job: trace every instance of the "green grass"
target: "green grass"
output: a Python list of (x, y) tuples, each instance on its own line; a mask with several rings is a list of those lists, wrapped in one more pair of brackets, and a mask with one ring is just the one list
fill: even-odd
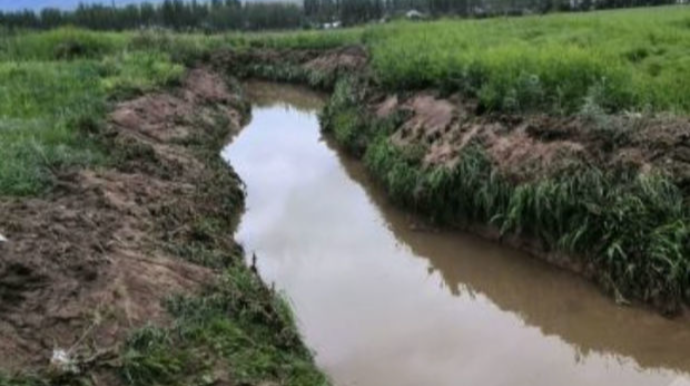
[(27, 195), (41, 193), (50, 186), (54, 172), (60, 168), (81, 165), (89, 165), (103, 161), (104, 155), (82, 130), (91, 118), (99, 119), (103, 113), (105, 95), (99, 86), (97, 65), (82, 61), (70, 63), (32, 62), (0, 62), (0, 146), (3, 150), (3, 160), (0, 164), (0, 194)]
[(445, 20), (427, 24), (399, 23), (372, 29), (368, 40), (372, 53), (373, 66), (381, 82), (389, 88), (416, 88), (429, 86), (462, 91), (471, 96), (477, 96), (488, 109), (509, 110), (546, 109), (566, 113), (578, 110), (588, 95), (596, 94), (599, 103), (611, 110), (638, 109), (649, 106), (655, 110), (686, 112), (690, 111), (690, 78), (684, 70), (690, 62), (690, 7), (666, 7), (578, 14), (566, 14), (472, 21), (457, 21)]
[(134, 386), (165, 385), (209, 384), (215, 381), (214, 374), (222, 374), (239, 384), (256, 384), (270, 379), (287, 386), (300, 386), (304, 385), (327, 386), (327, 379), (314, 366), (311, 354), (303, 345), (294, 323), (290, 309), (283, 299), (267, 289), (257, 276), (244, 267), (227, 268), (222, 281), (202, 295), (194, 297), (180, 296), (170, 299), (168, 307), (175, 320), (174, 326), (166, 329), (150, 327), (138, 331), (129, 339), (124, 352), (121, 373), (127, 383)]
[(3, 159), (0, 165), (0, 195), (24, 196), (42, 194), (49, 190), (56, 174), (65, 169), (98, 165), (108, 161), (107, 151), (99, 146), (96, 136), (105, 114), (109, 102), (152, 90), (180, 79), (185, 67), (174, 62), (170, 54), (161, 50), (142, 51), (129, 48), (131, 35), (99, 33), (70, 29), (61, 29), (56, 31), (7, 35), (0, 38), (0, 146), (3, 150)]
[(352, 28), (346, 29), (323, 31), (318, 30), (294, 32), (283, 32), (279, 33), (275, 32), (234, 34), (229, 34), (226, 38), (228, 43), (234, 48), (264, 48), (287, 49), (327, 49), (350, 45), (360, 44), (364, 28)]

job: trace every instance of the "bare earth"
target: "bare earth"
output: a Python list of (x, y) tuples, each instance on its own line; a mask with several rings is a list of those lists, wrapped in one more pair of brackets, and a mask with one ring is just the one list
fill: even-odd
[[(10, 241), (0, 244), (0, 362), (6, 370), (33, 368), (48, 364), (54, 349), (69, 350), (71, 355), (88, 357), (113, 351), (130, 330), (150, 323), (165, 324), (167, 320), (161, 301), (172, 294), (193, 292), (215, 279), (212, 271), (173, 257), (165, 250), (163, 240), (189, 233), (188, 219), (193, 217), (200, 204), (195, 182), (208, 177), (208, 172), (184, 141), (193, 139), (203, 128), (226, 123), (233, 130), (240, 128), (241, 116), (236, 98), (221, 77), (206, 70), (198, 69), (190, 72), (180, 87), (172, 91), (146, 96), (117, 105), (109, 118), (106, 134), (110, 148), (119, 149), (117, 167), (61, 172), (56, 178), (58, 188), (46, 198), (28, 200), (0, 199), (0, 233)], [(173, 208), (183, 216), (168, 216)]]

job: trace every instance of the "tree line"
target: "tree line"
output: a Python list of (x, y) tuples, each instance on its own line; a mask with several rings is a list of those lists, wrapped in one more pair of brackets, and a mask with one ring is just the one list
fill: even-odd
[(212, 32), (234, 30), (293, 29), (319, 27), (337, 22), (345, 26), (386, 19), (392, 17), (419, 17), (447, 15), (455, 15), (465, 17), (487, 17), (499, 15), (519, 15), (529, 13), (543, 13), (555, 11), (576, 11), (671, 4), (682, 0), (303, 0), (303, 5), (292, 2), (248, 2), (242, 3), (238, 0), (166, 0), (159, 4), (145, 3), (120, 7), (97, 4), (80, 4), (74, 11), (63, 11), (49, 7), (40, 11), (0, 12), (0, 26), (13, 28), (49, 29), (65, 25), (71, 25), (98, 30), (121, 30), (154, 27), (168, 28), (179, 31), (191, 30)]
[(27, 10), (16, 12), (0, 12), (0, 25), (11, 28), (49, 29), (65, 25), (72, 25), (97, 30), (123, 30), (153, 27), (170, 28), (178, 31), (193, 30), (217, 31), (236, 30), (290, 29), (302, 27), (304, 20), (304, 12), (299, 4), (278, 2), (242, 3), (238, 0), (220, 0), (202, 1), (166, 0), (157, 4), (146, 2), (121, 7), (99, 4), (80, 4), (74, 11), (63, 11), (53, 8), (47, 8), (37, 12)]
[(674, 4), (686, 0), (304, 0), (304, 10), (306, 19), (324, 22), (341, 21), (345, 26), (375, 20), (380, 20), (392, 17), (431, 17), (449, 15), (465, 17), (487, 17), (503, 15), (520, 15), (536, 13), (579, 11)]

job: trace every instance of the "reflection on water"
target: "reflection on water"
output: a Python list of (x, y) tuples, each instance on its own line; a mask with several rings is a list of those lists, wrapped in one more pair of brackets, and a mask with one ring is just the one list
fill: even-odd
[(320, 135), (316, 114), (322, 103), (321, 96), (293, 87), (256, 83), (248, 86), (255, 103), (252, 122), (223, 153), (247, 184), (247, 208), (237, 236), (249, 252), (257, 253), (261, 275), (285, 291), (294, 304), (300, 327), (309, 345), (317, 351), (317, 361), (332, 377), (336, 385), (388, 386), (411, 385), (668, 385), (690, 371), (690, 329), (685, 321), (670, 321), (643, 310), (618, 307), (584, 281), (514, 251), (455, 232), (421, 232), (411, 230), (414, 219), (390, 206), (366, 177), (360, 164), (334, 150)]

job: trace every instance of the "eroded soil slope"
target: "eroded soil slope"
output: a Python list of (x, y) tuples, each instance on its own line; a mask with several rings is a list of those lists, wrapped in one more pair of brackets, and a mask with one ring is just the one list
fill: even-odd
[[(10, 240), (0, 244), (0, 364), (7, 371), (47, 365), (55, 349), (62, 349), (85, 358), (114, 351), (129, 331), (148, 323), (165, 324), (168, 318), (160, 302), (171, 294), (193, 292), (214, 281), (215, 276), (211, 270), (175, 257), (166, 242), (194, 237), (193, 222), (207, 210), (221, 210), (214, 201), (204, 199), (209, 193), (198, 189), (201, 180), (214, 178), (213, 172), (206, 167), (191, 145), (200, 138), (209, 139), (240, 127), (243, 108), (238, 97), (229, 90), (224, 79), (206, 70), (198, 69), (190, 72), (180, 87), (174, 91), (145, 96), (116, 106), (107, 123), (104, 144), (110, 148), (115, 166), (94, 170), (82, 170), (55, 174), (58, 188), (46, 198), (25, 200), (0, 198), (0, 232)], [(238, 182), (235, 177), (232, 184), (224, 186), (228, 199), (234, 198), (237, 210), (241, 209), (242, 195)]]
[(238, 70), (238, 76), (251, 77), (277, 81), (298, 83), (319, 89), (331, 90), (339, 78), (355, 73), (362, 75), (368, 71), (368, 54), (362, 46), (346, 46), (342, 47), (324, 50), (306, 49), (289, 49), (255, 48), (244, 51), (227, 50), (216, 52), (211, 59), (211, 63), (218, 68), (232, 68)]
[(549, 177), (565, 170), (573, 164), (589, 164), (605, 169), (634, 167), (644, 171), (654, 168), (671, 176), (676, 183), (687, 191), (690, 187), (690, 121), (684, 118), (659, 115), (653, 116), (633, 114), (607, 115), (595, 112), (563, 117), (535, 114), (514, 115), (504, 114), (478, 114), (479, 105), (455, 95), (446, 98), (431, 90), (405, 95), (372, 96), (369, 101), (371, 113), (379, 118), (387, 118), (397, 113), (405, 119), (393, 136), (393, 142), (402, 147), (416, 146), (424, 151), (424, 164), (453, 166), (469, 144), (478, 144), (487, 151), (493, 163), (503, 174), (521, 182)]

